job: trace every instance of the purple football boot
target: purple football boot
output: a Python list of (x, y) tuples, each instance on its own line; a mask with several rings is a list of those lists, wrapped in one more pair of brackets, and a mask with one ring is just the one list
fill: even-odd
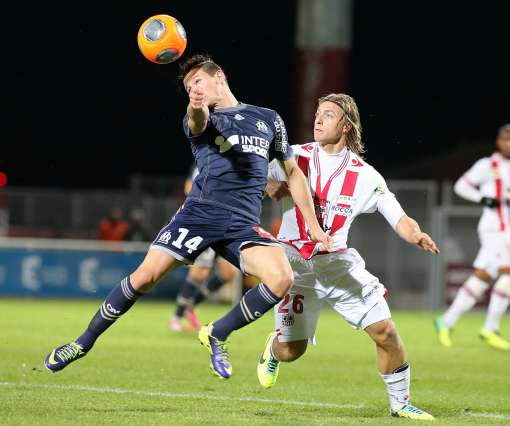
[(201, 328), (199, 332), (198, 337), (202, 345), (208, 349), (210, 356), (210, 367), (213, 373), (214, 374), (221, 378), (228, 379), (232, 374), (232, 367), (228, 355), (226, 341), (221, 341), (211, 335), (213, 325), (211, 323)]
[(82, 346), (75, 342), (73, 342), (60, 346), (56, 348), (50, 353), (46, 356), (45, 361), (45, 365), (47, 369), (53, 372), (60, 371), (72, 362), (86, 355), (87, 352), (84, 351)]

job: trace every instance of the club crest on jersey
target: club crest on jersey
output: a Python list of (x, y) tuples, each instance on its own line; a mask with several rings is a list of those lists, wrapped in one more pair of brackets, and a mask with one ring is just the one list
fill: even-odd
[(166, 244), (170, 241), (171, 237), (171, 232), (169, 231), (165, 231), (165, 232), (161, 234), (162, 235), (158, 238), (157, 242), (160, 242)]
[(379, 186), (374, 189), (374, 192), (380, 195), (384, 195), (386, 192), (386, 188), (383, 187), (383, 186)]
[(257, 130), (263, 133), (269, 133), (269, 131), (268, 127), (266, 123), (260, 120), (258, 120), (256, 124)]

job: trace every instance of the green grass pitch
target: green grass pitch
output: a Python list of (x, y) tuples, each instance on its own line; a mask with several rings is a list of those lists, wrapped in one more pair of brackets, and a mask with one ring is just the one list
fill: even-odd
[[(309, 348), (305, 356), (293, 364), (282, 365), (278, 384), (270, 390), (261, 388), (256, 378), (256, 364), (267, 334), (273, 327), (272, 314), (231, 336), (230, 351), (235, 375), (230, 380), (220, 380), (209, 373), (207, 352), (199, 345), (196, 335), (170, 333), (165, 324), (173, 308), (171, 304), (141, 301), (104, 335), (90, 354), (59, 373), (53, 374), (43, 368), (43, 358), (54, 346), (67, 342), (82, 331), (99, 305), (99, 301), (64, 301), (0, 299), (0, 425), (98, 425), (194, 425), (273, 424), (284, 425), (391, 424), (408, 420), (389, 418), (385, 387), (375, 368), (375, 348), (363, 332), (353, 330), (330, 310), (323, 311), (318, 330), (318, 346)], [(436, 424), (510, 424), (510, 353), (490, 349), (478, 340), (477, 333), (483, 322), (483, 313), (469, 314), (462, 318), (455, 331), (453, 349), (438, 346), (432, 326), (433, 313), (395, 311), (394, 318), (407, 349), (412, 371), (412, 402), (438, 417)], [(226, 311), (227, 306), (205, 305), (198, 310), (203, 321), (213, 320)], [(510, 336), (510, 321), (507, 315), (501, 328)]]

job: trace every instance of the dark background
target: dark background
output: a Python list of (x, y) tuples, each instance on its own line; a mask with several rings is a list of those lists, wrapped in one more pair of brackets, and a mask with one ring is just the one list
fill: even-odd
[[(111, 3), (100, 5), (85, 3), (64, 5), (20, 3), (5, 11), (3, 58), (3, 122), (0, 143), (0, 170), (9, 174), (9, 186), (48, 186), (74, 188), (125, 188), (131, 174), (164, 175), (184, 175), (188, 170), (192, 155), (180, 127), (187, 101), (176, 81), (177, 65), (154, 65), (141, 57), (136, 44), (137, 27), (149, 16), (162, 12), (178, 17), (189, 35), (186, 55), (207, 51), (225, 68), (233, 91), (239, 100), (276, 109), (285, 120), (292, 140), (294, 122), (295, 84), (295, 1), (261, 1), (255, 2), (216, 2), (164, 1)], [(464, 2), (378, 2), (355, 0), (351, 62), (351, 93), (357, 100), (361, 113), (368, 161), (388, 177), (439, 179), (452, 177), (470, 165), (473, 156), (491, 153), (497, 126), (510, 121), (509, 4), (502, 2), (467, 7)]]

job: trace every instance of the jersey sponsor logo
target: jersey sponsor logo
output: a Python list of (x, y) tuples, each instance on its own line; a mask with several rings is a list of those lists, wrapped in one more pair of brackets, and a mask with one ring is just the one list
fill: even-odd
[(248, 153), (254, 153), (264, 158), (268, 158), (268, 150), (270, 145), (269, 141), (263, 138), (256, 136), (249, 136), (241, 135), (241, 144), (243, 152)]
[(259, 131), (263, 133), (269, 133), (269, 129), (267, 125), (264, 121), (259, 120), (258, 122), (257, 120), (256, 126)]
[(276, 132), (275, 143), (275, 149), (279, 152), (286, 154), (288, 149), (288, 139), (286, 130), (285, 126), (281, 117), (277, 116), (276, 120), (274, 122)]
[(356, 202), (356, 197), (343, 195), (339, 195), (337, 198), (337, 202), (340, 203), (347, 204), (351, 204), (351, 205)]
[(220, 153), (223, 153), (229, 150), (235, 145), (239, 144), (239, 139), (238, 135), (232, 135), (226, 139), (222, 136), (220, 135), (215, 138), (215, 143), (219, 148)]
[(172, 236), (170, 231), (166, 231), (158, 238), (157, 242), (161, 242), (165, 244), (169, 244), (167, 243), (170, 241), (171, 237)]
[(352, 215), (353, 211), (353, 210), (350, 206), (346, 205), (338, 204), (334, 206), (332, 206), (331, 210), (336, 214), (340, 214), (345, 216), (349, 216)]
[(235, 135), (231, 135), (226, 139), (220, 135), (215, 138), (215, 143), (218, 147), (221, 154), (228, 151), (235, 145), (241, 145), (242, 152), (247, 153), (254, 153), (264, 158), (268, 158), (268, 151), (270, 144), (268, 140), (257, 136)]
[(352, 166), (359, 167), (363, 166), (363, 163), (357, 159), (355, 158), (353, 158), (351, 162)]

